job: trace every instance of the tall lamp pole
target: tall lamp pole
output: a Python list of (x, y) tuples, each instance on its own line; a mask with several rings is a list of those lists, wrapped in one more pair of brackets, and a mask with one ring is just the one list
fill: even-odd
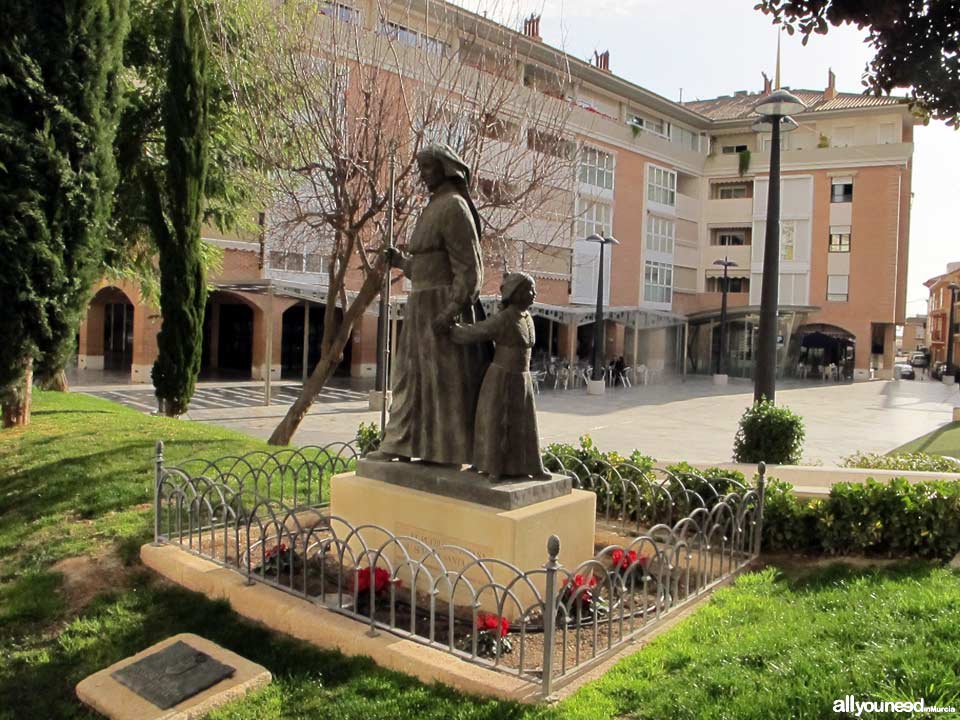
[(719, 266), (723, 267), (722, 285), (721, 290), (722, 294), (720, 320), (720, 347), (716, 363), (716, 375), (721, 376), (726, 376), (727, 357), (728, 353), (726, 341), (727, 339), (727, 318), (728, 268), (739, 266), (735, 261), (731, 261), (725, 256), (723, 260), (715, 260), (713, 264)]
[(596, 308), (595, 313), (595, 332), (592, 363), (592, 381), (603, 381), (604, 374), (602, 365), (603, 333), (603, 307), (604, 285), (603, 281), (604, 273), (604, 249), (606, 245), (615, 245), (620, 243), (612, 236), (603, 237), (597, 234), (591, 234), (585, 240), (589, 242), (595, 242), (600, 245)]
[(960, 284), (953, 282), (948, 286), (951, 293), (951, 299), (948, 317), (946, 360), (947, 367), (946, 372), (951, 375), (956, 375), (954, 363), (954, 338), (955, 316), (955, 308), (957, 301), (957, 293), (960, 288)]
[(788, 116), (805, 110), (805, 104), (786, 90), (778, 89), (762, 99), (753, 109), (761, 116), (752, 127), (755, 132), (771, 132), (770, 166), (761, 293), (760, 317), (754, 367), (754, 402), (764, 399), (775, 401), (777, 338), (777, 322), (780, 246), (780, 140), (782, 132), (796, 129), (797, 123)]

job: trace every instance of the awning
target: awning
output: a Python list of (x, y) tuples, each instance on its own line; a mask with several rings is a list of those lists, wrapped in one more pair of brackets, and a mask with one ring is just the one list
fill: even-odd
[[(268, 294), (272, 291), (275, 296), (293, 298), (326, 305), (328, 297), (328, 287), (324, 284), (310, 284), (270, 278), (255, 281), (216, 283), (215, 287), (219, 290), (257, 294)], [(605, 319), (641, 329), (664, 327), (683, 324), (685, 320), (684, 315), (632, 306), (604, 307), (603, 315)], [(533, 316), (541, 317), (565, 324), (575, 323), (579, 326), (595, 322), (595, 305), (549, 305), (535, 302), (530, 311)], [(390, 318), (403, 320), (407, 295), (391, 296)], [(496, 312), (500, 299), (498, 295), (481, 296), (480, 301), (488, 315)], [(379, 301), (374, 301), (366, 310), (367, 314), (379, 316)], [(356, 296), (357, 291), (347, 290), (345, 294), (349, 304)], [(342, 304), (338, 296), (336, 303), (338, 307)]]

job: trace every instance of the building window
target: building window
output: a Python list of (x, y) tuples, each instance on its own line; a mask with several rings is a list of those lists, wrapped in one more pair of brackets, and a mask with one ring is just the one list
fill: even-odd
[(402, 44), (414, 47), (418, 47), (431, 54), (444, 55), (448, 49), (448, 45), (442, 41), (399, 24), (380, 19), (379, 33)]
[(829, 275), (827, 285), (827, 300), (833, 302), (846, 302), (848, 299), (848, 294), (849, 276), (845, 275)]
[(649, 172), (647, 194), (648, 201), (653, 202), (672, 207), (676, 205), (676, 182), (677, 176), (675, 172), (650, 165)]
[(282, 270), (294, 272), (303, 272), (304, 266), (304, 255), (301, 253), (293, 253), (275, 250), (270, 252), (269, 256), (270, 262), (270, 267), (277, 270)]
[(650, 261), (646, 261), (644, 277), (644, 300), (649, 302), (670, 304), (672, 298), (672, 264)]
[(700, 147), (699, 142), (699, 134), (682, 127), (674, 125), (672, 128), (672, 135), (671, 140), (675, 143), (680, 145), (695, 152), (699, 152)]
[(327, 1), (320, 4), (320, 13), (327, 16), (332, 17), (342, 22), (353, 25), (359, 25), (360, 16), (359, 11), (345, 4), (338, 2)]
[[(745, 293), (749, 292), (749, 279), (741, 277), (728, 277), (728, 293)], [(722, 285), (723, 281), (722, 277), (714, 276), (708, 276), (706, 279), (706, 292), (722, 292)]]
[(829, 252), (842, 253), (850, 253), (850, 234), (849, 230), (841, 231), (832, 228), (830, 233), (829, 248)]
[(612, 154), (589, 147), (584, 147), (581, 154), (579, 179), (581, 183), (608, 190), (612, 190), (614, 186), (614, 158)]
[(748, 189), (746, 185), (720, 185), (717, 189), (717, 199), (733, 199), (748, 198)]
[(746, 232), (742, 231), (730, 231), (714, 232), (711, 237), (711, 245), (718, 246), (742, 246), (746, 245)]
[(628, 117), (627, 124), (644, 130), (665, 138), (669, 138), (670, 130), (670, 124), (659, 118), (654, 118), (637, 115), (632, 115)]
[(721, 150), (722, 154), (738, 154), (741, 152), (747, 151), (749, 149), (747, 145), (744, 144), (740, 145), (732, 145), (722, 146)]
[(305, 255), (305, 271), (312, 273), (326, 273), (326, 258), (322, 255), (314, 253)]
[(833, 203), (852, 202), (853, 188), (852, 180), (843, 179), (832, 181), (831, 202)]
[(608, 204), (588, 200), (578, 197), (577, 202), (576, 239), (584, 239), (593, 233), (605, 238), (611, 234), (611, 225), (612, 207)]
[(651, 251), (667, 254), (673, 254), (675, 232), (675, 221), (651, 215), (648, 215), (647, 219), (646, 248)]

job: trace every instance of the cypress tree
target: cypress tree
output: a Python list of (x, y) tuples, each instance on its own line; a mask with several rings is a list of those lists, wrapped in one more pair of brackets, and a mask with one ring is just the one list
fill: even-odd
[(185, 0), (176, 0), (170, 40), (166, 96), (164, 101), (165, 151), (167, 163), (166, 194), (155, 185), (147, 194), (152, 229), (159, 251), (162, 328), (158, 335), (158, 356), (151, 375), (164, 413), (175, 417), (186, 411), (193, 393), (201, 361), (203, 323), (206, 300), (206, 281), (200, 253), (202, 216), (208, 157), (208, 53), (199, 18)]
[(0, 218), (0, 309), (0, 389), (4, 426), (28, 423), (32, 368), (42, 377), (62, 367), (71, 353), (80, 318), (102, 259), (116, 181), (113, 145), (121, 104), (120, 81), (123, 42), (127, 31), (128, 0), (79, 0), (51, 5), (30, 0), (11, 0), (5, 4), (4, 17), (11, 34), (0, 45)]

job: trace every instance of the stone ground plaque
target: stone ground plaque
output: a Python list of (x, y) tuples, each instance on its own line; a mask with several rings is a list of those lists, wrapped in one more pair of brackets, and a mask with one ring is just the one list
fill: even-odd
[[(271, 675), (266, 669), (200, 636), (184, 633), (167, 639), (86, 678), (76, 686), (77, 697), (84, 703), (111, 720), (196, 720), (203, 717), (216, 707), (241, 697), (246, 693), (270, 683)], [(142, 693), (127, 682), (133, 676), (147, 682), (155, 696)], [(168, 694), (171, 686), (192, 693), (171, 705), (161, 707), (175, 697)], [(165, 679), (157, 680), (158, 667)], [(208, 670), (219, 667), (219, 672), (208, 674)], [(199, 654), (207, 658), (199, 663)]]
[(168, 709), (176, 705), (234, 674), (235, 668), (220, 662), (182, 641), (178, 641), (112, 673), (114, 679), (161, 709)]

